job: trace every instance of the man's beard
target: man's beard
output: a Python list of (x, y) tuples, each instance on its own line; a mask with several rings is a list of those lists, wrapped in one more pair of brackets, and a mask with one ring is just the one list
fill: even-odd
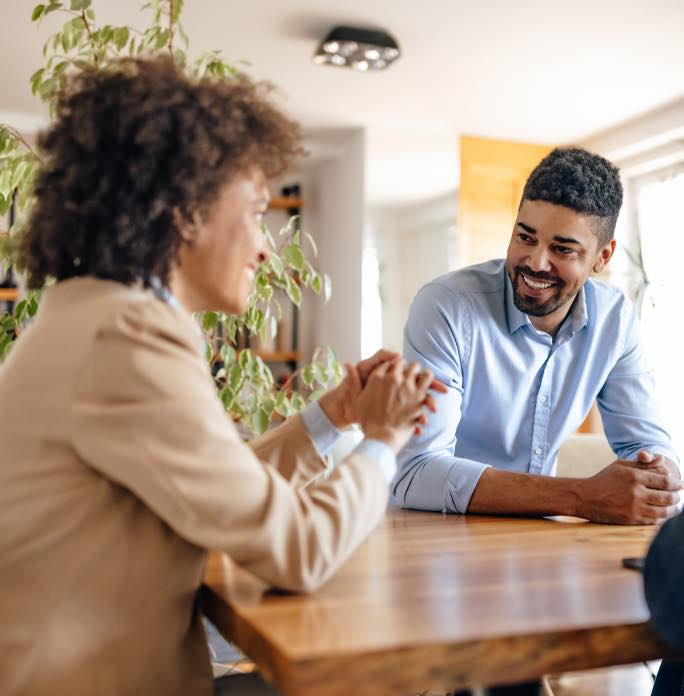
[[(541, 317), (546, 316), (552, 313), (571, 299), (570, 297), (561, 295), (565, 284), (560, 278), (544, 272), (535, 272), (526, 267), (516, 266), (513, 270), (512, 284), (514, 304), (518, 310), (530, 316)], [(524, 286), (526, 281), (521, 277), (523, 273), (528, 277), (541, 282), (550, 282), (554, 284), (551, 289), (552, 293), (550, 297), (543, 302), (538, 298), (528, 296), (518, 289), (520, 284)]]

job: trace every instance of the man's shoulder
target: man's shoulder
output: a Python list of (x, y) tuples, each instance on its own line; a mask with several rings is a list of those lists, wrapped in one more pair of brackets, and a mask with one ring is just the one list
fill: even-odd
[(502, 293), (504, 286), (504, 259), (497, 259), (456, 270), (436, 278), (425, 285), (421, 291), (434, 295), (459, 294), (464, 295), (484, 295)]
[(616, 286), (604, 281), (593, 278), (589, 278), (585, 284), (585, 295), (588, 305), (590, 305), (598, 317), (605, 316), (615, 316), (633, 311), (633, 304), (622, 290)]

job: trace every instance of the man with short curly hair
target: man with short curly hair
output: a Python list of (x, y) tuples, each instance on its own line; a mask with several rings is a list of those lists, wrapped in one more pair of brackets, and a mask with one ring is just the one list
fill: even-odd
[[(404, 356), (430, 368), (450, 389), (440, 400), (439, 417), (403, 451), (393, 486), (395, 501), (404, 507), (460, 513), (520, 514), (536, 516), (567, 514), (602, 522), (625, 524), (653, 524), (674, 514), (681, 489), (675, 451), (655, 407), (653, 382), (641, 349), (634, 307), (618, 289), (588, 277), (605, 269), (615, 250), (614, 229), (622, 201), (622, 188), (617, 168), (602, 157), (577, 147), (555, 148), (532, 172), (525, 187), (505, 260), (494, 260), (450, 273), (427, 284), (414, 299), (405, 329)], [(607, 438), (618, 459), (596, 475), (585, 479), (555, 478), (558, 448), (580, 425), (597, 400)]]

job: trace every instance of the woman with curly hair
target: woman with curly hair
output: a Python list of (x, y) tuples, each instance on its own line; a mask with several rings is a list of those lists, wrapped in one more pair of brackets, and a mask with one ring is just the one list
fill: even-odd
[[(44, 164), (35, 187), (36, 199), (22, 251), (31, 287), (56, 280), (45, 292), (36, 322), (23, 334), (0, 372), (0, 438), (4, 445), (0, 476), (0, 679), (4, 696), (43, 694), (211, 694), (211, 670), (196, 599), (207, 549), (219, 549), (270, 584), (296, 591), (312, 591), (328, 578), (370, 532), (384, 513), (396, 453), (434, 405), (428, 393), (432, 375), (383, 352), (349, 370), (344, 382), (302, 413), (247, 445), (241, 441), (216, 396), (192, 313), (203, 310), (243, 313), (256, 270), (270, 253), (259, 223), (268, 204), (267, 179), (282, 172), (300, 151), (298, 129), (273, 106), (263, 88), (242, 79), (221, 82), (185, 78), (166, 60), (124, 61), (105, 71), (86, 72), (75, 78), (59, 100), (56, 122), (39, 141)], [(314, 480), (325, 469), (321, 454), (352, 419), (361, 423), (366, 439), (323, 481)]]

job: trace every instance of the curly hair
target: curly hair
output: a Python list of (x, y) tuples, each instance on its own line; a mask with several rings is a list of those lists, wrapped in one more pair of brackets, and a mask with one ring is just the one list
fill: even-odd
[(528, 177), (523, 193), (522, 200), (540, 200), (570, 208), (592, 218), (593, 228), (597, 235), (600, 247), (612, 240), (623, 197), (623, 192), (618, 169), (606, 159), (598, 155), (577, 147), (561, 147), (555, 149), (542, 160)]
[(192, 79), (181, 74), (169, 58), (119, 60), (105, 70), (86, 70), (73, 77), (58, 99), (55, 122), (38, 140), (43, 161), (34, 188), (35, 199), (20, 250), (30, 287), (41, 287), (49, 277), (59, 280), (86, 275), (130, 284), (141, 279), (147, 287), (154, 276), (166, 284), (181, 242), (180, 226), (205, 212), (231, 177), (252, 167), (260, 167), (268, 178), (282, 174), (296, 157), (302, 154), (299, 126), (282, 114), (270, 101), (271, 87), (264, 83), (253, 84), (242, 74), (231, 80)]

